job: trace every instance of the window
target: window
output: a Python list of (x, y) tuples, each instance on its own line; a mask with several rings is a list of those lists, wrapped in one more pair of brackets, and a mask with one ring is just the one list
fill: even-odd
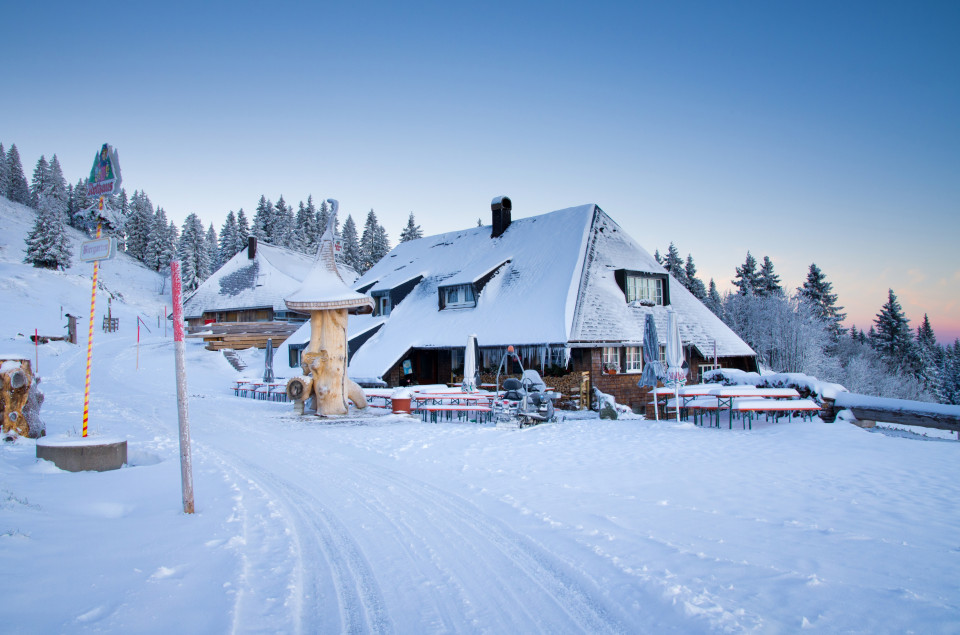
[(632, 346), (625, 347), (626, 364), (625, 365), (627, 373), (637, 373), (642, 372), (642, 356), (640, 347)]
[(476, 301), (472, 284), (464, 284), (455, 286), (445, 287), (440, 289), (441, 297), (443, 301), (443, 308), (454, 308), (471, 307), (476, 306)]
[(661, 306), (664, 305), (663, 278), (644, 277), (644, 276), (628, 274), (625, 281), (625, 292), (627, 303), (638, 302), (645, 304)]
[(661, 364), (666, 368), (666, 349), (665, 345), (659, 345), (659, 352), (658, 357)]
[(620, 372), (619, 349), (614, 347), (602, 347), (602, 368), (603, 372), (612, 374)]
[(391, 307), (390, 299), (389, 295), (383, 295), (378, 298), (378, 311), (379, 315), (386, 316), (390, 315)]

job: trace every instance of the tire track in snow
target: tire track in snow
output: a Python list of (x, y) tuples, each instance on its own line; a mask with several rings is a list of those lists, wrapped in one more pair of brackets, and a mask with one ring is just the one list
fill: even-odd
[[(295, 561), (287, 587), (290, 592), (286, 603), (294, 615), (293, 623), (297, 632), (311, 633), (319, 632), (380, 633), (392, 632), (380, 590), (369, 564), (347, 529), (322, 503), (298, 485), (219, 447), (212, 451), (228, 469), (262, 492), (279, 512), (272, 517), (284, 519), (292, 535), (290, 539), (295, 551)], [(250, 611), (238, 600), (238, 615), (235, 622), (246, 631), (248, 625), (243, 616)], [(248, 586), (244, 597), (259, 593), (253, 588), (257, 583), (251, 574), (246, 582)], [(336, 603), (338, 619), (333, 624), (327, 621), (331, 603)], [(267, 557), (249, 570), (270, 569), (273, 563)], [(324, 578), (323, 571), (329, 572), (329, 579)], [(276, 627), (270, 622), (270, 631)]]

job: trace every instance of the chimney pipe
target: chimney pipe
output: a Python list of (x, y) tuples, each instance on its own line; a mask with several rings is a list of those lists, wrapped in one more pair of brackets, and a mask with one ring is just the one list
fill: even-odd
[(500, 196), (493, 199), (491, 204), (492, 214), (492, 229), (491, 238), (496, 238), (504, 233), (511, 223), (511, 217), (512, 203), (509, 197), (505, 196)]
[(252, 260), (255, 258), (257, 246), (257, 238), (254, 236), (249, 236), (248, 239), (247, 251), (248, 259)]

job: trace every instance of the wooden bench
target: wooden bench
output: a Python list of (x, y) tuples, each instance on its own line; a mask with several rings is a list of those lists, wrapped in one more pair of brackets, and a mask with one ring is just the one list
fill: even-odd
[(794, 414), (799, 414), (802, 420), (812, 420), (814, 414), (820, 412), (820, 406), (811, 399), (798, 399), (779, 400), (746, 398), (735, 400), (731, 408), (741, 416), (741, 421), (752, 430), (752, 419), (763, 412), (768, 418), (772, 412), (776, 421), (785, 416), (792, 420)]
[(478, 422), (491, 420), (492, 410), (489, 406), (473, 405), (441, 405), (426, 405), (420, 406), (415, 410), (420, 413), (423, 421), (437, 423), (442, 419), (446, 418), (447, 421), (452, 421), (454, 413), (457, 415), (457, 419), (462, 421), (465, 416), (469, 422), (469, 415), (472, 413), (476, 415), (474, 420)]

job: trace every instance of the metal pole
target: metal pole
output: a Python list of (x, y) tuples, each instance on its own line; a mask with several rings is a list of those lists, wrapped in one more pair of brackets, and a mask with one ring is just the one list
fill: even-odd
[(180, 265), (179, 261), (171, 261), (171, 270), (174, 320), (175, 361), (178, 408), (183, 507), (184, 513), (190, 514), (194, 513), (194, 499), (192, 475), (188, 410), (184, 356), (183, 310), (182, 306)]

